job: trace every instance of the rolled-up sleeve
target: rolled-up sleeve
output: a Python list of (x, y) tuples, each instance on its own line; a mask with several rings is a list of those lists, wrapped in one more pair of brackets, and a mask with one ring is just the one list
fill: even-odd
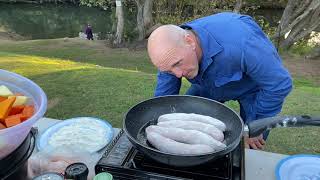
[(281, 59), (275, 49), (273, 45), (267, 40), (263, 37), (257, 36), (251, 36), (246, 43), (242, 59), (241, 65), (244, 73), (251, 77), (259, 86), (259, 91), (256, 95), (255, 101), (252, 104), (252, 111), (255, 115), (250, 117), (257, 119), (274, 116), (280, 112), (285, 98), (288, 95), (292, 88), (292, 80), (290, 74), (282, 64)]
[(174, 75), (164, 72), (162, 72), (158, 71), (157, 80), (157, 85), (156, 87), (154, 96), (174, 95), (180, 94), (179, 93), (181, 85), (181, 79), (174, 76)]

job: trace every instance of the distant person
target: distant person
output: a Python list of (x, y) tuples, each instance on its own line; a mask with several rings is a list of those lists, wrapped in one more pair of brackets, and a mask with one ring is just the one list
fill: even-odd
[(93, 40), (93, 37), (92, 28), (90, 24), (88, 24), (86, 28), (85, 33), (87, 35), (87, 39), (89, 40)]

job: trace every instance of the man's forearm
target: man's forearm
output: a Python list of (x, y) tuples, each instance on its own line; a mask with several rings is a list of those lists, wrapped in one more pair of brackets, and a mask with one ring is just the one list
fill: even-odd
[(281, 82), (282, 89), (275, 91), (271, 91), (263, 90), (263, 89), (257, 94), (255, 103), (253, 108), (256, 114), (256, 119), (258, 119), (275, 116), (276, 115), (280, 112), (284, 101), (286, 97), (290, 92), (292, 88), (292, 83), (291, 78), (287, 78), (285, 81)]

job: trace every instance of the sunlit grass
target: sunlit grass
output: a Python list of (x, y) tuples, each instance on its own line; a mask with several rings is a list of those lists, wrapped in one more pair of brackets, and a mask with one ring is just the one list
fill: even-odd
[(105, 47), (104, 42), (92, 42), (83, 40), (75, 39), (63, 40), (65, 39), (52, 39), (48, 40), (38, 40), (26, 41), (12, 42), (0, 43), (0, 52), (8, 52), (23, 55), (39, 56), (41, 57), (56, 58), (89, 64), (97, 65), (105, 67), (110, 67), (119, 68), (150, 73), (154, 73), (156, 70), (151, 64), (147, 55), (146, 51), (131, 51), (127, 49), (112, 49)]
[(119, 69), (97, 66), (89, 64), (73, 62), (71, 61), (53, 58), (46, 58), (35, 56), (29, 56), (13, 54), (7, 54), (1, 53), (0, 58), (0, 64), (1, 68), (16, 72), (31, 79), (41, 86), (47, 94), (49, 101), (49, 107), (46, 116), (53, 118), (64, 119), (76, 116), (95, 116), (110, 120), (114, 126), (119, 127), (121, 126), (123, 114), (135, 103), (144, 99), (152, 97), (152, 92), (154, 81), (154, 76), (150, 74), (131, 70)]
[(79, 64), (72, 61), (65, 60), (54, 58), (48, 58), (36, 56), (21, 55), (15, 54), (8, 54), (0, 53), (1, 63), (1, 68), (4, 69), (10, 69), (10, 70), (15, 72), (20, 73), (27, 75), (33, 75), (46, 74), (54, 72), (70, 70), (83, 69), (83, 68), (94, 67), (93, 65), (85, 64)]

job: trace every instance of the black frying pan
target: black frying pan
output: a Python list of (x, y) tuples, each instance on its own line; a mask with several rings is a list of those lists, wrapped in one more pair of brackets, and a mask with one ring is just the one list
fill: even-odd
[[(248, 125), (244, 125), (242, 119), (236, 112), (219, 102), (201, 97), (191, 96), (178, 96), (165, 96), (153, 98), (140, 103), (131, 108), (127, 113), (124, 120), (123, 128), (130, 142), (141, 152), (148, 157), (158, 162), (172, 166), (181, 167), (189, 167), (203, 164), (216, 159), (227, 154), (236, 148), (240, 141), (245, 128), (250, 137), (254, 137), (260, 135), (265, 129), (281, 126), (320, 125), (320, 117), (316, 118), (312, 118), (308, 116), (286, 117), (267, 118), (262, 120), (254, 121)], [(223, 121), (226, 125), (225, 138), (227, 147), (225, 149), (212, 153), (197, 155), (178, 155), (161, 152), (153, 147), (146, 141), (145, 128), (151, 125), (157, 124), (158, 116), (169, 113), (193, 113), (205, 115), (213, 117)]]

